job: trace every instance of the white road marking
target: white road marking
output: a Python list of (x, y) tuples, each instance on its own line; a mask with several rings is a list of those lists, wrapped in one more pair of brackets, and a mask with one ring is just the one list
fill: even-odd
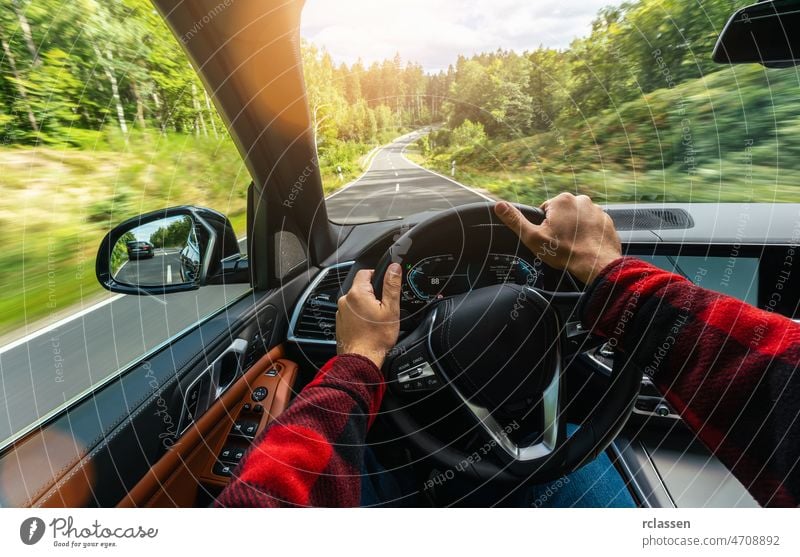
[[(13, 341), (10, 343), (0, 347), (0, 354), (4, 353), (33, 340), (36, 338), (101, 308), (113, 302), (126, 296), (126, 294), (118, 294), (108, 299), (102, 301), (89, 307), (79, 311), (43, 328), (30, 333), (23, 337)], [(166, 302), (156, 297), (151, 295), (152, 298), (158, 301), (161, 305), (166, 305)], [(117, 275), (129, 261), (127, 259), (118, 270)], [(246, 235), (238, 240), (240, 244), (248, 239)]]
[(398, 182), (396, 185), (395, 191), (396, 193), (399, 192), (400, 188), (400, 184)]
[(399, 174), (396, 170), (395, 172), (395, 177), (398, 177), (399, 175)]
[(172, 267), (169, 263), (167, 266), (167, 271), (166, 276), (167, 274), (166, 280), (167, 284), (172, 284), (173, 280), (172, 271)]
[(377, 149), (374, 155), (367, 154), (372, 157), (369, 164), (367, 168), (360, 176), (350, 183), (337, 190), (325, 198), (326, 200), (331, 198), (335, 196), (349, 188), (355, 185), (371, 171), (372, 167), (385, 147), (382, 146), (375, 149)]
[(10, 350), (28, 342), (40, 336), (56, 329), (68, 323), (86, 315), (121, 298), (125, 297), (125, 294), (117, 294), (117, 295), (93, 305), (67, 317), (57, 322), (40, 329), (10, 343), (0, 347), (0, 355)]
[(404, 160), (415, 167), (435, 175), (446, 180), (479, 196), (488, 201), (496, 202), (497, 200), (467, 186), (439, 173), (424, 167), (412, 161), (405, 156), (405, 147), (400, 154), (404, 159)]

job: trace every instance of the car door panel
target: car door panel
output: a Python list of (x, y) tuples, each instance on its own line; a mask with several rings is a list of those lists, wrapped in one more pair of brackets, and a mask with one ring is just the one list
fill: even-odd
[[(253, 366), (229, 389), (213, 405), (148, 472), (145, 476), (119, 503), (118, 507), (178, 507), (191, 506), (197, 501), (198, 490), (204, 490), (206, 495), (212, 494), (227, 485), (229, 479), (214, 473), (213, 469), (223, 447), (231, 442), (231, 434), (235, 421), (246, 415), (252, 418), (254, 413), (244, 411), (245, 404), (253, 406), (252, 393), (259, 387), (265, 387), (269, 394), (261, 403), (265, 410), (261, 416), (258, 432), (285, 410), (291, 398), (297, 373), (297, 364), (283, 358), (282, 345), (273, 349)], [(242, 437), (238, 444), (244, 447), (249, 443)]]
[(251, 342), (256, 331), (263, 349), (256, 355), (246, 354), (259, 360), (285, 337), (287, 304), (292, 304), (308, 281), (308, 273), (303, 273), (275, 291), (249, 294), (241, 298), (154, 353), (147, 356), (100, 389), (90, 394), (0, 453), (0, 506), (113, 506), (119, 503), (141, 480), (178, 439), (178, 428), (183, 412), (183, 396), (187, 387), (221, 354), (238, 338)]

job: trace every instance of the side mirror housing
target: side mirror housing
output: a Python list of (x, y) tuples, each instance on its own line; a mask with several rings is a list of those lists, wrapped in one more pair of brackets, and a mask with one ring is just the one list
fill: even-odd
[(800, 60), (800, 13), (797, 0), (767, 0), (740, 9), (730, 18), (719, 37), (713, 52), (712, 58), (714, 62), (729, 64), (748, 63), (759, 63), (767, 67), (776, 68), (795, 66)]
[(129, 219), (112, 229), (101, 242), (96, 261), (96, 275), (102, 287), (114, 292), (139, 295), (172, 293), (194, 290), (207, 284), (246, 283), (250, 281), (248, 260), (240, 254), (239, 243), (229, 220), (223, 215), (210, 209), (188, 206), (182, 206), (159, 210)]

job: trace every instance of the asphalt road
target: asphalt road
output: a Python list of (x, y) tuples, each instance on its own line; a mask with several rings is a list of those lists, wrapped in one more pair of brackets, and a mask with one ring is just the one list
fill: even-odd
[(417, 140), (424, 132), (413, 132), (382, 148), (375, 156), (367, 172), (355, 182), (330, 196), (326, 203), (330, 219), (336, 222), (351, 224), (404, 217), (424, 211), (445, 209), (490, 198), (450, 179), (427, 170), (409, 161), (403, 154), (407, 146)]
[[(169, 338), (239, 297), (249, 289), (246, 285), (204, 287), (197, 291), (160, 297), (119, 295), (80, 311), (55, 324), (0, 348), (0, 446), (9, 437), (29, 426), (115, 372), (136, 361)], [(403, 156), (403, 149), (420, 136), (418, 132), (401, 138), (377, 152), (369, 169), (360, 179), (329, 197), (327, 202), (332, 220), (340, 222), (361, 222), (403, 217), (415, 213), (488, 199), (481, 194), (413, 164)], [(127, 277), (133, 283), (160, 283), (170, 265), (174, 283), (180, 281), (180, 264), (177, 253), (164, 253), (147, 260), (130, 261), (119, 271), (121, 279)]]
[(180, 259), (180, 249), (156, 249), (152, 258), (127, 260), (114, 277), (121, 282), (143, 286), (165, 284), (178, 284), (183, 282), (180, 273), (181, 266)]

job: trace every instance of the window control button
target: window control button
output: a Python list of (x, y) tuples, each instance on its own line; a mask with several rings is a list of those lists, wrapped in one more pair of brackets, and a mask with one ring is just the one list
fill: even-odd
[(256, 434), (259, 424), (255, 422), (249, 422), (245, 424), (244, 423), (242, 432), (247, 436), (252, 437)]
[(234, 452), (237, 450), (231, 447), (225, 447), (221, 452), (219, 456), (220, 460), (228, 461), (229, 462), (234, 461)]
[(238, 462), (243, 458), (245, 451), (246, 450), (242, 448), (238, 448), (233, 450), (232, 456), (232, 460), (236, 462)]
[(216, 462), (212, 470), (215, 475), (228, 477), (232, 476), (233, 465), (220, 462)]

